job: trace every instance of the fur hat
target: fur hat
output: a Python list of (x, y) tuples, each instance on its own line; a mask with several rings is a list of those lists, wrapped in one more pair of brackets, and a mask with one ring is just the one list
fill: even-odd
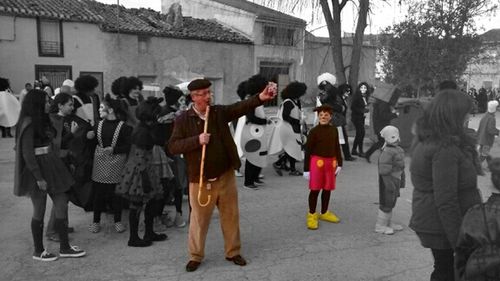
[(262, 75), (258, 74), (249, 78), (245, 86), (247, 95), (254, 95), (259, 93), (263, 91), (266, 87), (268, 83), (268, 82)]
[(198, 90), (209, 88), (211, 86), (211, 82), (208, 80), (204, 78), (200, 79), (196, 79), (190, 82), (187, 87), (189, 91), (193, 91)]
[(163, 100), (163, 98), (158, 98), (150, 96), (145, 100), (140, 103), (139, 104), (136, 109), (136, 116), (139, 120), (143, 122), (156, 120), (157, 117), (161, 110), (161, 106), (159, 105)]
[(385, 127), (380, 131), (380, 134), (384, 139), (386, 143), (391, 144), (396, 142), (400, 140), (399, 129), (393, 126), (389, 125)]
[(325, 81), (331, 84), (331, 85), (335, 85), (336, 83), (336, 78), (333, 74), (326, 72), (317, 77), (317, 85), (319, 85), (324, 81)]
[(176, 104), (179, 99), (183, 94), (183, 92), (179, 89), (175, 87), (171, 86), (166, 86), (162, 91), (164, 95), (166, 104), (168, 105), (172, 105)]
[(238, 97), (242, 100), (244, 100), (247, 94), (246, 93), (246, 85), (247, 81), (243, 81), (238, 84), (237, 91), (236, 90)]
[(299, 98), (304, 95), (305, 95), (307, 88), (306, 84), (301, 82), (295, 81), (288, 84), (286, 88), (282, 90), (281, 95), (283, 99), (288, 99), (286, 98), (295, 99)]
[(495, 113), (499, 104), (499, 102), (495, 100), (491, 100), (493, 101), (489, 101), (487, 105), (488, 109), (488, 112), (491, 113)]

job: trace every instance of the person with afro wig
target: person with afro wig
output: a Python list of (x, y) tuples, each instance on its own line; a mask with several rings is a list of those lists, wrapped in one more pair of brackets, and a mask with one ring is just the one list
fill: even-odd
[(296, 81), (290, 83), (281, 93), (282, 99), (284, 100), (279, 109), (279, 116), (283, 121), (279, 129), (280, 137), (285, 153), (281, 154), (277, 162), (273, 163), (276, 172), (281, 176), (282, 174), (281, 170), (286, 169), (287, 160), (290, 164), (290, 170), (289, 175), (299, 176), (303, 174), (296, 169), (295, 164), (298, 161), (302, 161), (304, 157), (302, 149), (303, 140), (301, 132), (301, 119), (302, 115), (300, 99), (306, 93), (307, 87), (305, 83)]

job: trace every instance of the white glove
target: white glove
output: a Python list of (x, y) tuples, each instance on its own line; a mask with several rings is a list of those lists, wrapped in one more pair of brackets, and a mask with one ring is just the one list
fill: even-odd
[(339, 172), (340, 172), (342, 167), (341, 166), (337, 166), (335, 173), (336, 177), (337, 176)]
[(310, 178), (310, 172), (303, 172), (303, 175), (304, 179), (309, 180)]

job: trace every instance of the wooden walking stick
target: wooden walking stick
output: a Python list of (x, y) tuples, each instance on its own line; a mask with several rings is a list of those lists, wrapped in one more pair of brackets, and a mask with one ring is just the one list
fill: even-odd
[[(203, 204), (201, 202), (201, 197), (204, 173), (204, 166), (206, 150), (206, 144), (203, 144), (202, 149), (201, 161), (200, 166), (200, 173), (199, 184), (198, 197), (197, 197), (199, 205), (203, 207), (207, 206), (210, 202), (211, 200), (211, 196), (209, 193), (207, 196), (207, 202)], [(207, 133), (209, 116), (210, 106), (207, 106), (204, 125), (204, 129), (203, 133), (205, 134)]]

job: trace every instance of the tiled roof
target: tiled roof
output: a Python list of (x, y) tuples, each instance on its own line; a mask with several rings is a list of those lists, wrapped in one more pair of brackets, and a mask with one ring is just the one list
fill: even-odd
[(481, 39), (486, 42), (500, 42), (500, 29), (492, 29), (480, 35)]
[(2, 0), (0, 3), (0, 14), (57, 19), (69, 21), (86, 22), (94, 23), (99, 25), (103, 31), (110, 32), (115, 32), (184, 39), (195, 39), (199, 40), (245, 44), (252, 44), (252, 41), (242, 35), (227, 28), (213, 21), (183, 17), (183, 24), (179, 26), (170, 25), (167, 21), (167, 15), (150, 9), (128, 9), (121, 6), (104, 4), (93, 0)]
[(256, 14), (258, 19), (269, 21), (276, 21), (291, 24), (305, 26), (306, 22), (301, 19), (266, 7), (244, 0), (212, 0), (212, 1), (243, 10), (252, 13)]

